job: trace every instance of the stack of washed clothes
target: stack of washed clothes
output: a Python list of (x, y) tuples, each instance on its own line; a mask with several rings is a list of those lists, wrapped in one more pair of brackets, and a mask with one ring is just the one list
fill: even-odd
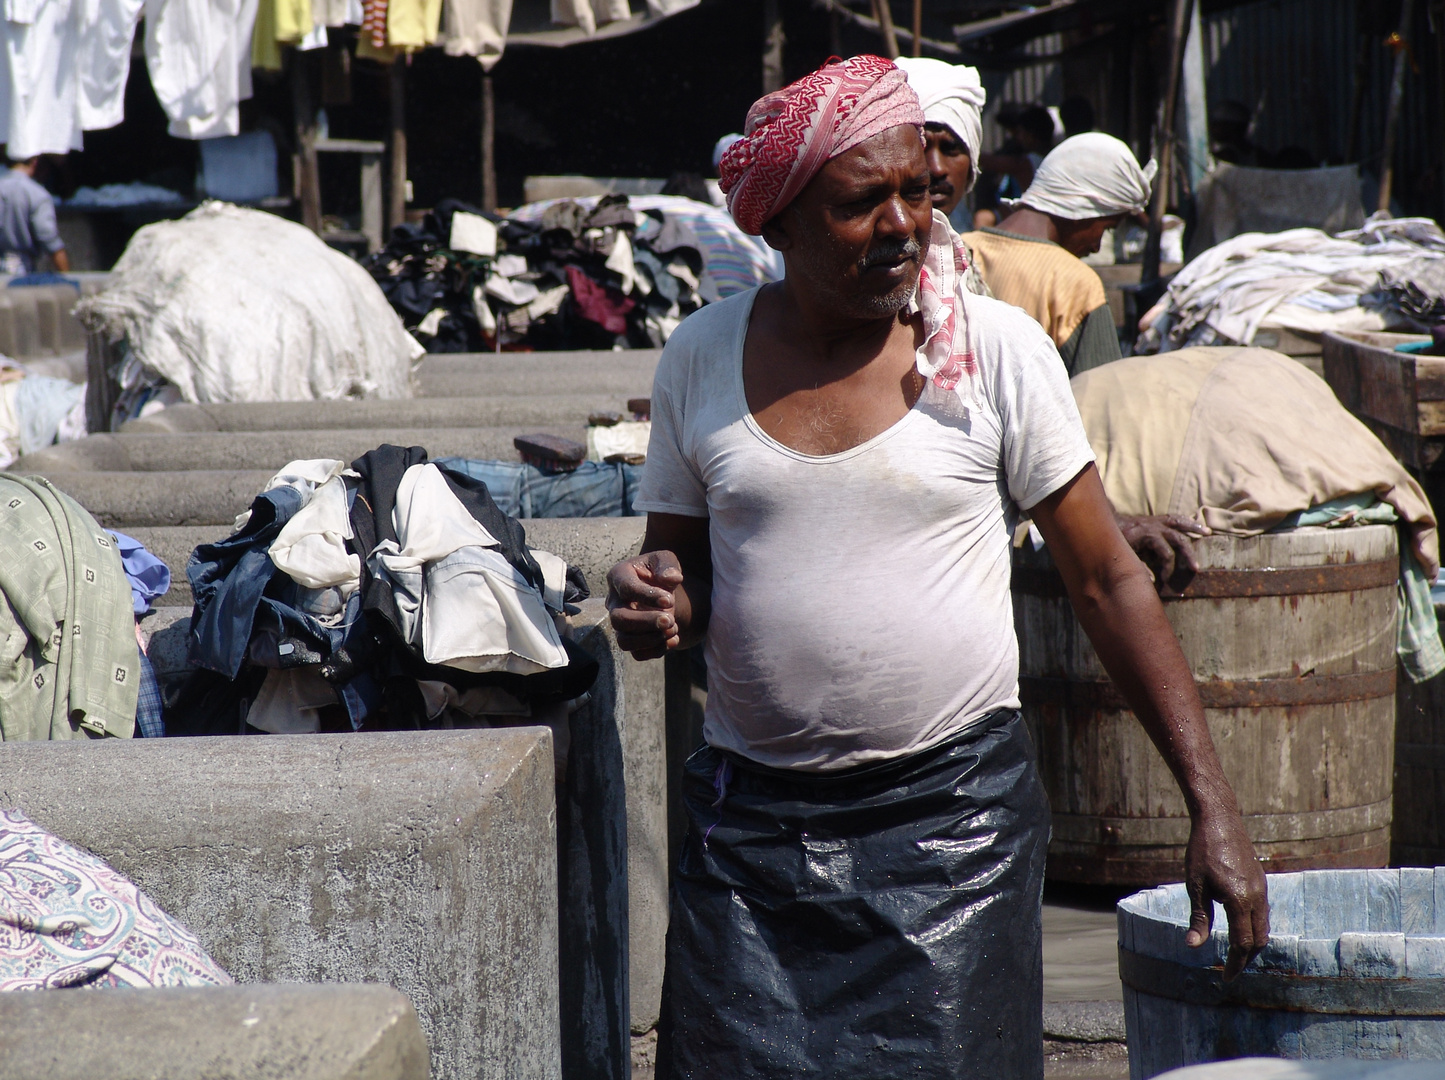
[[(430, 352), (480, 352), (501, 348), (555, 350), (662, 346), (681, 320), (702, 305), (773, 277), (752, 264), (766, 261), (752, 238), (725, 235), (710, 217), (706, 222), (673, 204), (716, 215), (715, 209), (673, 197), (664, 209), (637, 210), (623, 194), (593, 200), (563, 200), (523, 207), (506, 220), (487, 215), (454, 200), (443, 200), (423, 221), (396, 228), (388, 245), (364, 262), (406, 327)], [(709, 270), (709, 259), (719, 263), (720, 280)], [(753, 259), (731, 257), (734, 247)], [(709, 233), (700, 239), (695, 223)]]
[(190, 626), (191, 675), (165, 695), (167, 734), (184, 735), (407, 729), (519, 722), (587, 693), (598, 666), (566, 637), (564, 615), (589, 594), (584, 576), (554, 555), (528, 546), (521, 523), (500, 510), (484, 484), (445, 462), (429, 463), (425, 449), (383, 445), (350, 463), (327, 459), (292, 462), (270, 481), (228, 537), (196, 548), (187, 567), (195, 604)]
[(1164, 297), (1143, 317), (1135, 354), (1164, 352), (1189, 346), (1251, 344), (1260, 330), (1281, 329), (1308, 336), (1327, 332), (1417, 329), (1445, 318), (1445, 235), (1434, 221), (1420, 218), (1394, 219), (1379, 212), (1358, 229), (1331, 236), (1317, 229), (1294, 229), (1278, 233), (1245, 233), (1204, 251), (1174, 276)]

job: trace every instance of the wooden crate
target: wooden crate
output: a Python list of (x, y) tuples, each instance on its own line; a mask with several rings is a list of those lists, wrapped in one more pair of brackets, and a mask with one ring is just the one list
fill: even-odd
[(1325, 333), (1322, 349), (1324, 376), (1340, 401), (1367, 425), (1408, 468), (1424, 472), (1445, 466), (1445, 359), (1393, 351), (1397, 344), (1429, 340), (1427, 336), (1380, 332)]

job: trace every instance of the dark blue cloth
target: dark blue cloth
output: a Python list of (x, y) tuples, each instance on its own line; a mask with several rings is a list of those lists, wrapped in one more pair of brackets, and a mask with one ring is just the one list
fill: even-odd
[(121, 556), (124, 570), (131, 587), (134, 611), (137, 615), (147, 613), (153, 601), (168, 592), (171, 584), (171, 571), (165, 563), (147, 550), (139, 541), (127, 535), (111, 530), (110, 535), (114, 540)]
[(305, 503), (297, 489), (282, 486), (262, 493), (253, 501), (250, 518), (243, 529), (216, 543), (199, 545), (192, 554), (186, 569), (195, 602), (191, 624), (191, 661), (234, 680), (242, 666), (258, 615), (264, 615), (282, 634), (307, 637), (319, 650), (332, 651), (345, 639), (347, 627), (328, 627), (296, 607), (298, 587), (270, 561), (269, 547), (286, 523)]
[[(289, 519), (305, 504), (302, 494), (292, 487), (278, 487), (262, 493), (253, 502), (246, 527), (219, 542), (197, 546), (186, 567), (195, 602), (191, 623), (191, 660), (199, 666), (234, 680), (242, 668), (255, 630), (268, 630), (276, 639), (301, 638), (324, 658), (333, 658), (343, 649), (350, 654), (365, 654), (365, 629), (359, 593), (353, 594), (341, 618), (327, 624), (300, 609), (301, 587), (276, 568), (269, 556), (269, 547)], [(381, 704), (381, 691), (363, 671), (349, 679), (338, 677), (340, 696), (354, 729), (360, 727), (367, 715)]]
[(641, 475), (642, 466), (585, 461), (572, 472), (553, 472), (519, 462), (487, 461), (452, 457), (437, 460), (436, 464), (484, 482), (502, 512), (516, 518), (571, 518), (636, 516), (632, 508)]
[(163, 700), (154, 669), (144, 652), (140, 652), (140, 679), (136, 718), (136, 732), (141, 738), (157, 738), (164, 737)]

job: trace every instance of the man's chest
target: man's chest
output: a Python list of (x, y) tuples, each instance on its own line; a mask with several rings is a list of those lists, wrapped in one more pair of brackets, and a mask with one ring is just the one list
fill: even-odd
[(710, 513), (723, 517), (735, 516), (750, 529), (785, 523), (790, 529), (816, 530), (812, 543), (844, 543), (851, 529), (884, 523), (907, 534), (939, 530), (979, 514), (990, 515), (998, 511), (1003, 495), (1001, 442), (997, 425), (976, 415), (965, 419), (936, 410), (925, 399), (885, 431), (843, 452), (825, 457), (805, 455), (778, 443), (751, 417), (711, 433), (693, 448), (694, 463), (707, 488)]

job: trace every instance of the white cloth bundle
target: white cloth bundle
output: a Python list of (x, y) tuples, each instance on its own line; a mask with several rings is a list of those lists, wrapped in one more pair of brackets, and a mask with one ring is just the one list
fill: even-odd
[(1127, 143), (1103, 133), (1091, 132), (1065, 139), (1042, 160), (1030, 186), (1013, 205), (1023, 205), (1040, 212), (1068, 220), (1082, 220), (1143, 211), (1148, 202), (1158, 163), (1152, 159), (1141, 169)]
[(895, 60), (895, 65), (905, 72), (911, 87), (918, 96), (927, 122), (945, 124), (968, 149), (972, 162), (970, 190), (980, 174), (979, 158), (982, 151), (982, 126), (981, 111), (986, 102), (986, 93), (976, 68), (964, 65), (955, 65), (931, 58), (905, 58)]
[(75, 314), (86, 327), (113, 340), (126, 336), (131, 352), (146, 368), (166, 378), (188, 402), (259, 402), (359, 398), (398, 399), (412, 397), (413, 366), (425, 351), (407, 331), (370, 274), (354, 260), (333, 249), (305, 227), (268, 213), (209, 201), (182, 219), (143, 226), (132, 238), (103, 291), (76, 304)]

